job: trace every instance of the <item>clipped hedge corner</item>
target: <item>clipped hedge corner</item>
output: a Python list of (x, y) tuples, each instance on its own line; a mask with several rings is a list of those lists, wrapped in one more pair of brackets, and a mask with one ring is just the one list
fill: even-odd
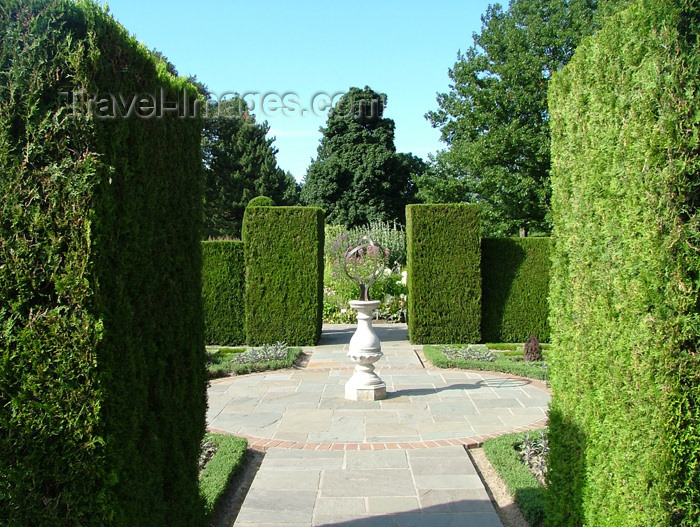
[(243, 241), (208, 241), (202, 243), (203, 257), (202, 280), (202, 290), (205, 330), (205, 343), (211, 345), (237, 345), (246, 343), (245, 330), (245, 306), (244, 301), (245, 279), (245, 266)]
[(480, 218), (478, 206), (465, 204), (442, 204), (438, 205), (409, 205), (406, 210), (407, 219), (408, 313), (409, 336), (412, 343), (440, 344), (480, 342), (481, 294), (481, 275)]
[(320, 338), (322, 325), (323, 283), (324, 213), (322, 209), (313, 207), (281, 207), (258, 206), (247, 208), (244, 216), (243, 233), (246, 266), (245, 289), (245, 310), (247, 343), (254, 346), (282, 341), (291, 346), (316, 345)]

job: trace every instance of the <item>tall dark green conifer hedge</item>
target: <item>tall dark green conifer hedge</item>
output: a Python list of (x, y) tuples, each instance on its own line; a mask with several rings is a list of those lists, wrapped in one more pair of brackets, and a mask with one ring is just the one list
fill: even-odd
[(406, 209), (407, 223), (408, 309), (408, 326), (411, 342), (439, 344), (480, 342), (481, 294), (481, 256), (479, 207), (475, 205), (459, 204), (438, 204), (434, 205), (409, 205)]
[(94, 525), (203, 526), (203, 504), (198, 492), (198, 457), (205, 424), (206, 390), (200, 274), (201, 162), (201, 122), (168, 112), (161, 118), (161, 93), (167, 102), (194, 105), (194, 87), (166, 73), (166, 68), (99, 7), (85, 1), (8, 0), (0, 9), (0, 315), (0, 524), (13, 527)]
[(245, 248), (246, 275), (245, 280), (245, 310), (247, 343), (253, 346), (283, 341), (292, 346), (315, 345), (320, 340), (322, 325), (323, 289), (324, 211), (314, 207), (282, 207), (256, 206), (246, 208), (243, 226), (243, 240)]
[(549, 342), (550, 330), (548, 322), (549, 310), (548, 304), (551, 238), (482, 238), (481, 272), (482, 276), (482, 296), (481, 337), (484, 342), (523, 342), (534, 332), (541, 342)]
[(547, 525), (554, 527), (696, 526), (700, 524), (700, 314), (698, 299), (700, 284), (700, 92), (699, 3), (691, 0), (640, 0), (611, 20), (595, 37), (585, 41), (563, 72), (554, 78), (549, 96), (552, 122), (554, 245), (550, 298), (553, 339), (550, 379), (553, 392), (551, 409)]
[(245, 328), (245, 306), (244, 302), (245, 276), (244, 243), (240, 241), (207, 241), (202, 243), (203, 256), (202, 279), (202, 291), (205, 327), (205, 343), (213, 345), (237, 345), (246, 343)]

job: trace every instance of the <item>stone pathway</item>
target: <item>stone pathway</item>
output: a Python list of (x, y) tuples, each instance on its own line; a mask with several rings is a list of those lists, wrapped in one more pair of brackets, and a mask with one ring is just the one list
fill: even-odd
[(209, 390), (208, 429), (247, 437), (251, 445), (268, 451), (235, 523), (236, 527), (348, 525), (361, 527), (382, 526), (497, 526), (501, 524), (465, 449), (501, 434), (543, 427), (550, 395), (541, 383), (497, 374), (425, 368), (415, 347), (408, 342), (405, 324), (378, 325), (374, 328), (381, 340), (384, 356), (377, 364), (377, 372), (387, 385), (387, 399), (380, 401), (349, 401), (344, 398), (344, 385), (352, 373), (353, 365), (345, 355), (354, 326), (326, 326), (319, 346), (305, 350), (313, 355), (305, 369), (280, 371), (214, 380)]

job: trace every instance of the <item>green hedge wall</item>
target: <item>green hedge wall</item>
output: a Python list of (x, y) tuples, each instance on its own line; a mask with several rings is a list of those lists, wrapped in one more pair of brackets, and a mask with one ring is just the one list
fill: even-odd
[(549, 310), (548, 301), (549, 285), (551, 238), (483, 238), (481, 249), (482, 296), (481, 337), (483, 342), (524, 342), (532, 332), (536, 334), (541, 342), (549, 342), (550, 330), (548, 322)]
[[(194, 105), (194, 87), (166, 73), (166, 68), (100, 8), (89, 2), (8, 0), (0, 10), (0, 334), (0, 524), (6, 526), (203, 526), (204, 508), (198, 489), (198, 454), (205, 427), (206, 383), (200, 274), (201, 162), (201, 121), (179, 118), (171, 113), (162, 118), (107, 118), (114, 101), (107, 94), (122, 94), (128, 102), (134, 94), (154, 94), (159, 111), (161, 87), (167, 101), (185, 100)], [(92, 110), (77, 102), (75, 112), (65, 92), (80, 91), (96, 97)]]
[(245, 343), (245, 307), (244, 300), (245, 278), (245, 265), (243, 241), (209, 241), (202, 243), (203, 260), (202, 277), (202, 290), (205, 330), (205, 343), (213, 345), (237, 345)]
[(547, 524), (553, 526), (697, 526), (700, 522), (700, 358), (697, 351), (700, 329), (698, 294), (700, 287), (700, 57), (698, 39), (700, 8), (694, 0), (640, 0), (614, 18), (593, 38), (585, 42), (562, 73), (555, 76), (550, 93), (553, 164), (552, 181), (555, 242), (550, 293), (552, 327), (550, 441)]
[(324, 215), (323, 209), (311, 207), (262, 207), (248, 207), (244, 216), (243, 237), (245, 248), (246, 275), (245, 280), (245, 308), (247, 341), (249, 345), (261, 345), (282, 341), (291, 346), (314, 345), (319, 341), (322, 327), (323, 283)]
[(407, 212), (408, 322), (410, 340), (414, 343), (446, 344), (453, 343), (480, 343), (481, 293), (481, 279), (480, 218), (478, 206), (463, 204), (441, 204), (437, 205), (408, 205)]

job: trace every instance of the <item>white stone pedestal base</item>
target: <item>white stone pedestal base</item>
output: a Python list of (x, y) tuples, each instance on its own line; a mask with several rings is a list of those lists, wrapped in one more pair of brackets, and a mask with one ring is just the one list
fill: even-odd
[(355, 364), (354, 373), (345, 386), (345, 399), (359, 401), (363, 400), (368, 401), (381, 400), (386, 398), (386, 384), (374, 371), (374, 364), (382, 357), (381, 346), (379, 339), (372, 329), (372, 312), (380, 305), (380, 301), (350, 301), (350, 306), (358, 311), (358, 326), (350, 342), (347, 355)]

